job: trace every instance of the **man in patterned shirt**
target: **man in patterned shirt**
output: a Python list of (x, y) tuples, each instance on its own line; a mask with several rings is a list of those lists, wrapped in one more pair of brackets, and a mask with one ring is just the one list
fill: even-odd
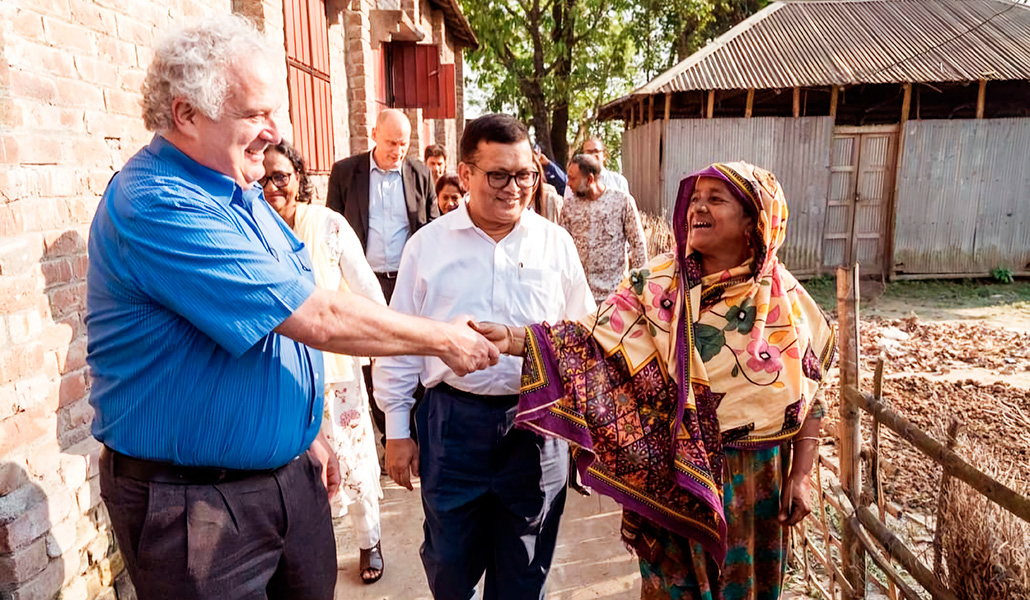
[(602, 165), (598, 159), (588, 154), (578, 154), (571, 160), (568, 170), (568, 185), (571, 195), (567, 194), (559, 222), (573, 237), (592, 292), (597, 303), (603, 301), (628, 274), (629, 268), (641, 268), (647, 261), (646, 243), (635, 201), (629, 194), (604, 185), (601, 177)]

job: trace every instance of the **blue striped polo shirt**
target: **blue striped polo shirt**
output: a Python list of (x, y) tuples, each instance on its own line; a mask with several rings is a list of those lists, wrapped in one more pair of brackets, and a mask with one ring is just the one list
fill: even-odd
[(196, 163), (159, 135), (137, 153), (110, 182), (99, 205), (90, 231), (87, 305), (88, 360), (92, 377), (93, 435), (113, 450), (135, 457), (187, 465), (243, 469), (266, 469), (281, 466), (306, 450), (319, 430), (322, 412), (323, 370), (321, 352), (273, 332), (314, 290), (310, 258), (304, 246), (265, 201), (257, 184), (245, 191), (232, 178)]

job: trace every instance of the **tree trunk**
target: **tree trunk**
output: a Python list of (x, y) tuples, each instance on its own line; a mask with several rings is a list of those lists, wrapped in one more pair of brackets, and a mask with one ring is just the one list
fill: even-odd
[[(553, 39), (560, 44), (562, 51), (555, 60), (553, 77), (559, 82), (567, 82), (571, 73), (573, 52), (576, 41), (575, 34), (575, 10), (576, 0), (555, 0), (553, 11), (555, 26)], [(568, 143), (567, 138), (569, 118), (569, 103), (570, 89), (559, 83), (557, 96), (551, 113), (551, 142), (555, 160), (564, 168), (568, 161)]]
[(553, 119), (551, 133), (551, 142), (554, 153), (554, 160), (565, 170), (569, 157), (569, 146), (567, 141), (567, 137), (569, 120), (569, 108), (567, 103), (563, 103), (562, 105), (556, 106), (552, 114)]

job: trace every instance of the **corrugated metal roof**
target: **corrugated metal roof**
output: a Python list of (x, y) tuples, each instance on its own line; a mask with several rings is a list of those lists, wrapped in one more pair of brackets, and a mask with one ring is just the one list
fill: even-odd
[(605, 110), (634, 96), (697, 90), (764, 89), (868, 83), (933, 82), (1030, 79), (1030, 6), (1005, 0), (804, 0), (773, 3), (629, 95), (607, 104)]

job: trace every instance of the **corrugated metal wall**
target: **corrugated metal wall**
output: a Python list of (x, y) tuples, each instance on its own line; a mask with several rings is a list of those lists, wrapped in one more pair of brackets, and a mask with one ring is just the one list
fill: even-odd
[[(784, 189), (790, 212), (786, 243), (780, 253), (780, 260), (796, 275), (811, 275), (819, 272), (822, 254), (822, 242), (826, 201), (830, 178), (830, 147), (833, 131), (833, 117), (799, 118), (679, 119), (668, 122), (664, 138), (664, 172), (661, 178), (665, 183), (661, 196), (663, 209), (671, 215), (680, 180), (691, 173), (717, 161), (743, 160), (767, 169), (777, 177)], [(631, 172), (641, 186), (646, 186), (648, 179), (659, 181), (659, 175), (655, 170)], [(639, 139), (631, 137), (639, 128), (625, 134), (624, 149), (633, 150)], [(624, 153), (624, 165), (632, 159)], [(631, 190), (635, 180), (630, 178)]]
[(1030, 128), (1030, 119), (1016, 119), (908, 121), (903, 132), (904, 145), (898, 182), (894, 244), (894, 270), (900, 276), (953, 275), (985, 275), (1000, 265), (1021, 274), (1030, 272)]
[(622, 172), (629, 184), (630, 192), (634, 197), (640, 210), (662, 215), (662, 195), (660, 175), (660, 153), (663, 122), (656, 120), (623, 133), (622, 144)]

